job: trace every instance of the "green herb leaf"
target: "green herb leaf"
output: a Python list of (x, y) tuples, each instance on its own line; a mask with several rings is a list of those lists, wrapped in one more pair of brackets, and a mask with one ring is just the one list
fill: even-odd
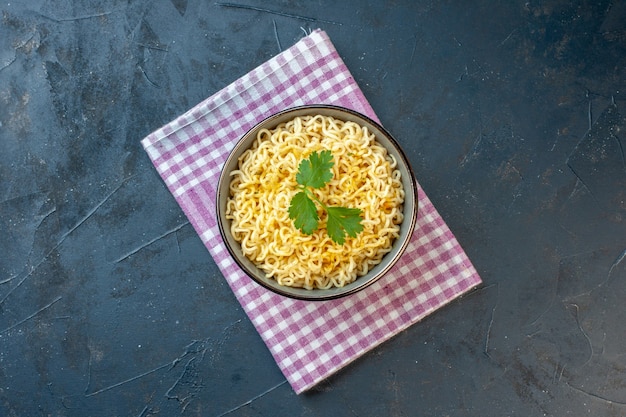
[(309, 235), (313, 233), (318, 227), (319, 216), (318, 216), (316, 207), (314, 202), (310, 199), (305, 191), (301, 191), (294, 195), (290, 203), (289, 212), (289, 216), (294, 222), (295, 227), (301, 230), (302, 233)]
[(321, 188), (329, 182), (332, 178), (333, 174), (331, 170), (334, 164), (332, 160), (332, 153), (328, 150), (324, 150), (318, 154), (316, 150), (310, 155), (308, 159), (303, 160), (299, 165), (299, 171), (296, 176), (296, 181), (301, 185), (305, 187)]
[(363, 229), (360, 216), (362, 211), (360, 209), (354, 208), (336, 207), (330, 206), (326, 208), (328, 217), (326, 226), (328, 234), (335, 243), (342, 244), (345, 242), (345, 235), (347, 234), (351, 237), (356, 237)]
[(318, 228), (319, 219), (315, 201), (327, 212), (327, 219), (326, 226), (328, 234), (333, 241), (338, 244), (344, 244), (346, 235), (354, 237), (363, 230), (360, 216), (362, 212), (361, 209), (327, 206), (314, 195), (310, 188), (322, 188), (333, 178), (332, 168), (334, 164), (331, 151), (325, 150), (319, 153), (316, 151), (311, 154), (309, 158), (302, 161), (299, 165), (299, 170), (296, 176), (297, 183), (301, 186), (301, 190), (292, 197), (289, 209), (289, 216), (294, 222), (295, 227), (305, 234), (310, 235)]

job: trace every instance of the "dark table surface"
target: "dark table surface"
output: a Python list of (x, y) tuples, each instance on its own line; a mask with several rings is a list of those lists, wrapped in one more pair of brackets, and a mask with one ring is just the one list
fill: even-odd
[[(626, 2), (512, 1), (436, 2), (244, 1), (236, 3), (178, 0), (3, 1), (0, 11), (0, 416), (504, 416), (626, 416)], [(326, 31), (383, 123), (405, 147), (419, 181), (483, 277), (484, 285), (409, 328), (303, 395), (295, 395), (209, 255), (139, 144), (142, 138), (317, 28)]]

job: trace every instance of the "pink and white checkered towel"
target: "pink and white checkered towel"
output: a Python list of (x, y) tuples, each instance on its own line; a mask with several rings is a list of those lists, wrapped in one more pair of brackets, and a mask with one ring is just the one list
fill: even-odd
[(376, 120), (376, 116), (325, 32), (316, 30), (291, 47), (258, 67), (145, 138), (142, 144), (169, 189), (189, 219), (279, 366), (296, 393), (305, 391), (357, 358), (462, 294), (481, 284), (481, 279), (463, 250), (422, 189), (418, 185), (419, 201), (418, 220), (410, 245), (395, 267), (375, 284), (358, 293), (342, 299), (320, 302), (311, 302), (289, 299), (273, 293), (254, 283), (236, 264), (227, 251), (219, 233), (215, 212), (216, 188), (221, 169), (229, 152), (244, 133), (267, 116), (290, 107), (307, 104), (333, 104), (351, 108)]

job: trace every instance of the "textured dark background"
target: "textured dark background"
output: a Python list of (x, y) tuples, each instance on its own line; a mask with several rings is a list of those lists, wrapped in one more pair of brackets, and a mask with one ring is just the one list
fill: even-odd
[[(193, 0), (140, 0), (30, 1), (4, 0), (0, 10), (0, 416), (424, 416), (626, 416), (626, 116), (626, 1), (367, 1), (244, 1), (233, 4)], [(484, 278), (484, 286), (440, 310), (363, 357), (309, 392), (296, 397), (208, 254), (139, 145), (143, 137), (317, 28), (325, 29), (383, 123), (405, 147), (420, 182)]]

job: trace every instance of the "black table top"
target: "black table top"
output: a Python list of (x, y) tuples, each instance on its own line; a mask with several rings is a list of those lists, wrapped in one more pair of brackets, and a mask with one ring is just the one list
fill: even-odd
[[(626, 414), (626, 308), (626, 115), (626, 3), (617, 1), (581, 2), (422, 2), (250, 1), (241, 2), (88, 0), (83, 1), (3, 1), (0, 30), (0, 412), (4, 416), (268, 416), (545, 416), (620, 416)], [(295, 395), (199, 238), (139, 145), (142, 138), (317, 28), (325, 29), (380, 119), (406, 149), (418, 179), (483, 278), (485, 284), (394, 337), (306, 393)]]

